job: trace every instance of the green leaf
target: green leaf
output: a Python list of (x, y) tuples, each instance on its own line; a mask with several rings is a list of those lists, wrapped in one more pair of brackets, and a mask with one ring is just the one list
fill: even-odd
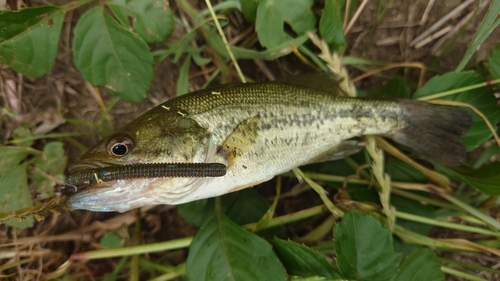
[(495, 79), (496, 79), (500, 78), (500, 45), (496, 45), (498, 46), (494, 49), (493, 49), (491, 54), (488, 58), (489, 69), (491, 76)]
[(205, 281), (214, 280), (218, 281), (229, 280), (274, 280), (272, 281), (288, 280), (285, 272), (277, 257), (274, 253), (270, 244), (260, 237), (245, 230), (240, 227), (225, 216), (221, 214), (215, 216), (206, 223), (200, 230), (194, 238), (190, 246), (190, 250), (186, 265), (186, 272), (189, 280)]
[(256, 15), (258, 6), (260, 2), (260, 0), (239, 0), (241, 4), (241, 9), (244, 16), (248, 21), (255, 22), (256, 20)]
[(56, 180), (60, 182), (64, 182), (64, 171), (66, 166), (67, 160), (62, 142), (51, 142), (45, 145), (42, 157), (38, 157), (35, 163), (35, 167), (38, 168), (33, 171), (33, 178), (37, 192), (45, 194), (50, 196), (53, 195), (53, 188), (56, 184)]
[[(253, 59), (274, 60), (280, 57), (290, 54), (292, 51), (291, 45), (298, 47), (304, 44), (308, 39), (307, 35), (303, 35), (294, 39), (287, 41), (282, 44), (268, 49), (264, 51), (257, 51), (240, 47), (234, 46), (230, 46), (232, 52), (235, 58), (242, 59)], [(218, 53), (223, 55), (229, 59), (229, 56), (220, 36), (216, 36), (214, 31), (214, 36), (211, 36), (211, 45)]]
[(304, 34), (308, 31), (314, 31), (316, 23), (316, 16), (312, 13), (311, 8), (314, 3), (314, 0), (298, 0), (294, 1), (286, 0), (265, 0), (262, 2), (266, 2), (270, 5), (274, 5), (278, 6), (283, 15), (285, 22), (287, 22), (296, 33), (300, 35)]
[(271, 48), (286, 43), (287, 41), (286, 35), (284, 31), (284, 19), (282, 14), (279, 8), (275, 5), (268, 5), (269, 1), (263, 0), (259, 5), (257, 10), (256, 23), (256, 30), (260, 44), (267, 48)]
[(325, 7), (319, 23), (319, 31), (322, 38), (329, 44), (334, 46), (333, 49), (342, 51), (342, 49), (345, 49), (346, 43), (341, 16), (340, 15), (339, 5), (339, 1), (335, 0), (325, 0)]
[(152, 0), (143, 0), (139, 1), (129, 0), (112, 0), (111, 2), (107, 2), (108, 7), (110, 8), (124, 27), (134, 31), (141, 36), (142, 39), (148, 43), (152, 43), (163, 42), (172, 33), (174, 26), (173, 14), (167, 2)]
[[(245, 189), (238, 192), (227, 194), (221, 197), (222, 212), (232, 220), (239, 224), (245, 224), (258, 221), (266, 212), (269, 207), (269, 203), (253, 189)], [(210, 198), (179, 205), (177, 208), (180, 216), (188, 222), (199, 227), (205, 223), (214, 213), (214, 199)], [(253, 210), (250, 212), (247, 210)]]
[(179, 72), (179, 76), (176, 88), (177, 97), (185, 94), (188, 93), (189, 68), (191, 61), (191, 54), (189, 54), (184, 61), (181, 67)]
[(59, 8), (50, 6), (44, 6), (42, 7), (21, 9), (17, 12), (7, 11), (0, 11), (0, 61), (8, 65), (13, 69), (29, 76), (38, 77), (44, 74), (52, 69), (58, 48), (60, 32), (64, 18), (65, 11)]
[(272, 48), (283, 44), (288, 41), (284, 28), (284, 23), (287, 22), (298, 35), (302, 35), (307, 31), (314, 30), (316, 19), (310, 10), (314, 0), (305, 0), (293, 1), (293, 3), (288, 0), (262, 0), (257, 8), (256, 25), (256, 30), (259, 41), (262, 45), (268, 48)]
[(495, 162), (491, 164), (486, 166), (485, 166), (480, 169), (474, 169), (464, 166), (457, 167), (453, 168), (445, 167), (439, 167), (446, 172), (460, 179), (478, 191), (484, 194), (491, 195), (500, 195), (500, 162)]
[(369, 97), (386, 98), (410, 98), (410, 90), (406, 83), (405, 79), (401, 77), (397, 76), (390, 80), (384, 85), (371, 91), (370, 90)]
[(410, 182), (419, 182), (424, 183), (429, 180), (420, 172), (414, 169), (414, 168), (407, 164), (394, 157), (388, 156), (385, 165), (385, 172), (391, 176), (391, 180), (395, 181)]
[(65, 155), (64, 144), (58, 141), (54, 141), (46, 144), (43, 150), (43, 158), (38, 158), (36, 162), (35, 161), (35, 166), (47, 173), (56, 174), (62, 174), (65, 169), (67, 160)]
[[(421, 217), (435, 219), (434, 210), (432, 206), (428, 205), (424, 205), (417, 201), (394, 195), (391, 195), (391, 203), (398, 211), (412, 214), (417, 215)], [(426, 235), (429, 233), (433, 226), (417, 222), (400, 219), (397, 219), (397, 223), (402, 226), (406, 229), (419, 234)], [(420, 196), (426, 196), (425, 194)]]
[(124, 243), (120, 237), (114, 233), (112, 232), (106, 232), (102, 238), (101, 237), (100, 243), (106, 248), (119, 248), (123, 247)]
[[(479, 83), (484, 82), (484, 77), (473, 72), (467, 72), (455, 73), (451, 72), (440, 76), (436, 76), (432, 78), (423, 86), (416, 91), (413, 97), (419, 98), (446, 91), (460, 88)], [(481, 88), (465, 91), (454, 95), (441, 98), (442, 99), (458, 101), (470, 104), (474, 106), (487, 116), (489, 121), (493, 124), (500, 122), (500, 108), (497, 106), (496, 99), (493, 94), (491, 87), (486, 86)], [(471, 112), (473, 119), (473, 124), (470, 130), (463, 136), (462, 140), (467, 150), (469, 151), (475, 148), (490, 138), (492, 134), (482, 118), (476, 114)]]
[(197, 49), (189, 45), (192, 40), (196, 37), (196, 32), (190, 32), (184, 36), (179, 40), (172, 44), (169, 44), (168, 49), (164, 50), (158, 50), (153, 52), (153, 55), (160, 57), (156, 60), (161, 61), (167, 57), (171, 54), (174, 54), (174, 58), (172, 60), (173, 63), (177, 63), (183, 54), (187, 52), (188, 53), (198, 52)]
[(445, 281), (444, 275), (440, 269), (440, 265), (438, 261), (434, 252), (429, 249), (425, 248), (421, 248), (414, 251), (404, 260), (399, 268), (397, 273), (395, 277), (391, 281), (423, 280), (428, 281)]
[(0, 147), (0, 178), (5, 176), (17, 167), (21, 161), (34, 152), (30, 149), (26, 148), (14, 147)]
[(74, 39), (73, 43), (75, 64), (80, 70), (85, 79), (94, 85), (103, 86), (112, 93), (127, 101), (139, 102), (145, 98), (153, 77), (153, 59), (148, 47), (143, 40), (137, 37), (117, 24), (115, 20), (105, 13), (102, 7), (98, 6), (89, 10), (82, 15), (74, 30)]
[(16, 145), (19, 147), (29, 148), (33, 145), (34, 141), (32, 138), (32, 134), (30, 129), (28, 128), (28, 124), (20, 124), (20, 126), (18, 126), (14, 129), (13, 134), (13, 139), (16, 140)]
[(194, 61), (196, 65), (201, 66), (205, 65), (211, 62), (212, 62), (212, 60), (211, 58), (207, 58), (201, 57), (200, 52), (202, 51), (202, 47), (192, 54), (193, 61)]
[(500, 155), (500, 146), (496, 143), (494, 143), (482, 151), (480, 155), (477, 157), (476, 162), (475, 162), (473, 167), (476, 168), (478, 168), (483, 165), (483, 164), (494, 156), (498, 154)]
[(319, 253), (307, 247), (294, 242), (280, 239), (275, 237), (271, 242), (275, 252), (285, 267), (289, 275), (304, 276), (317, 276), (337, 278), (341, 278), (338, 272), (336, 272), (332, 265)]
[(462, 59), (454, 72), (458, 72), (463, 71), (472, 56), (479, 47), (488, 37), (493, 31), (500, 23), (500, 18), (497, 16), (500, 12), (500, 1), (496, 0), (491, 2), (491, 4), (489, 9), (482, 21), (474, 37), (470, 43)]
[[(0, 178), (0, 213), (3, 213), (33, 206), (33, 205), (27, 184), (27, 165), (19, 165), (7, 174)], [(7, 225), (23, 229), (33, 226), (33, 217), (29, 215), (24, 221), (19, 221), (16, 219), (11, 219), (7, 221)]]
[(355, 210), (344, 215), (343, 220), (334, 228), (335, 247), (337, 254), (337, 264), (343, 275), (346, 279), (367, 280), (375, 281), (382, 280), (388, 280), (394, 276), (401, 256), (392, 250), (392, 237), (389, 230), (381, 226), (379, 222), (371, 215)]
[[(408, 213), (428, 218), (435, 218), (434, 208), (430, 205), (424, 205), (417, 201), (394, 195), (391, 195), (391, 204), (395, 207), (397, 211), (402, 212)], [(420, 234), (427, 235), (433, 227), (431, 225), (408, 220), (398, 218), (396, 221), (396, 224), (408, 230)], [(408, 243), (401, 243), (399, 239), (395, 238), (393, 248), (397, 252), (401, 252), (403, 256), (406, 256), (416, 249), (416, 245)], [(429, 195), (425, 193), (420, 193), (419, 196), (429, 197)], [(414, 193), (419, 193), (417, 192), (411, 192)]]
[(183, 204), (177, 205), (177, 210), (180, 216), (187, 222), (195, 226), (200, 227), (204, 224), (213, 216), (214, 210), (214, 198), (209, 198), (207, 199), (203, 199)]

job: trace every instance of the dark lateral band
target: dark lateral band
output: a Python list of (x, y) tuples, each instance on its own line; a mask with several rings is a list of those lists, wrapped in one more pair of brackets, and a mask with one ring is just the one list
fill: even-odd
[(226, 175), (226, 165), (219, 163), (149, 163), (145, 164), (134, 164), (112, 167), (108, 167), (89, 169), (78, 171), (69, 175), (66, 184), (78, 188), (95, 185), (100, 181), (104, 182), (108, 181), (124, 179), (145, 178), (170, 177), (218, 177)]

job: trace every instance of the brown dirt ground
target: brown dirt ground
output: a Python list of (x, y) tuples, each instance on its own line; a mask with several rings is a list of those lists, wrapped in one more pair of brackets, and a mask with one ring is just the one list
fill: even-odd
[[(436, 1), (425, 22), (420, 23), (429, 0), (402, 1), (383, 1), (391, 4), (377, 21), (377, 1), (370, 1), (347, 36), (349, 46), (345, 54), (387, 63), (410, 62), (423, 62), (432, 70), (442, 72), (453, 70), (461, 59), (484, 14), (484, 9), (456, 36), (445, 42), (437, 54), (433, 50), (439, 38), (418, 49), (408, 46), (413, 39), (464, 1), (458, 0)], [(12, 120), (4, 116), (0, 122), (0, 142), (4, 143), (11, 138), (13, 129), (22, 122), (33, 130), (43, 124), (53, 127), (43, 133), (64, 132), (84, 132), (98, 129), (64, 122), (57, 110), (57, 103), (61, 104), (63, 117), (97, 122), (101, 120), (102, 109), (99, 99), (108, 105), (114, 98), (102, 90), (98, 96), (90, 90), (73, 64), (71, 50), (71, 31), (81, 11), (77, 11), (66, 18), (54, 69), (43, 77), (36, 79), (23, 76), (2, 65), (0, 78), (4, 87), (7, 80), (15, 81), (16, 97), (7, 97), (4, 90), (0, 91), (0, 107), (11, 107), (18, 117)], [(134, 230), (135, 212), (123, 214), (91, 213), (83, 210), (50, 215), (31, 229), (20, 231), (0, 226), (0, 244), (18, 242), (17, 246), (5, 248), (0, 251), (16, 251), (20, 253), (31, 253), (11, 259), (2, 259), (0, 265), (33, 255), (38, 257), (31, 264), (20, 266), (9, 272), (12, 279), (24, 280), (37, 279), (57, 269), (73, 253), (98, 248), (98, 240), (109, 229), (127, 236), (128, 230)], [(112, 109), (104, 123), (107, 128), (118, 128), (148, 109), (175, 96), (175, 87), (180, 66), (167, 59), (155, 66), (155, 78), (147, 99), (138, 105), (119, 101)], [(175, 207), (158, 206), (142, 214), (142, 238), (144, 242), (162, 241), (194, 235), (197, 230), (178, 217)], [(264, 81), (271, 78), (268, 73), (277, 78), (310, 71), (294, 54), (274, 61), (259, 63), (249, 60), (240, 62), (244, 73), (257, 81)], [(102, 260), (85, 263), (76, 263), (67, 272), (72, 273), (75, 279), (88, 279), (88, 274), (99, 276), (113, 268), (117, 260)], [(464, 261), (474, 261), (488, 267), (500, 267), (500, 258), (486, 254), (441, 253), (443, 257)], [(480, 48), (469, 65), (482, 65), (490, 52), (500, 41), (500, 29), (497, 29)], [(197, 89), (203, 84), (212, 65), (202, 68), (193, 65), (190, 70), (190, 89)], [(251, 27), (239, 14), (231, 17), (230, 29), (233, 37)], [(402, 75), (412, 83), (417, 84), (420, 71), (397, 68), (384, 73)], [(385, 79), (371, 77), (358, 83), (358, 88), (368, 90), (384, 83)], [(304, 202), (295, 198), (281, 203), (280, 212), (287, 212), (304, 206)], [(65, 147), (70, 163), (84, 151), (67, 141)], [(181, 249), (169, 255), (169, 263), (174, 265), (185, 261), (187, 252)], [(454, 26), (478, 4), (474, 4), (450, 20), (445, 26)], [(464, 235), (435, 229), (434, 235), (440, 237), (474, 238)], [(78, 136), (76, 140), (87, 147), (93, 144), (100, 136)], [(182, 36), (184, 31), (177, 27), (175, 33), (169, 40), (174, 41)], [(500, 280), (500, 276), (476, 273), (487, 280)], [(34, 147), (40, 150), (47, 141), (43, 139), (36, 142)], [(182, 14), (173, 1), (169, 1), (176, 15)], [(350, 67), (351, 78), (362, 73), (358, 70)], [(51, 255), (37, 256), (36, 251), (45, 251)], [(461, 280), (449, 275), (446, 280)], [(31, 1), (32, 6), (40, 5), (37, 1)], [(428, 71), (426, 79), (434, 74)]]

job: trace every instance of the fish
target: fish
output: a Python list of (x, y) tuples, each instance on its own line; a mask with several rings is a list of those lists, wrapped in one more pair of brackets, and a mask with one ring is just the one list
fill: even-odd
[[(104, 212), (116, 211), (123, 212), (144, 206), (161, 204), (176, 205), (206, 198), (214, 197), (257, 185), (298, 166), (338, 159), (361, 150), (359, 137), (372, 135), (387, 137), (411, 149), (433, 163), (455, 167), (465, 161), (466, 151), (461, 140), (472, 124), (471, 115), (466, 110), (454, 106), (440, 105), (409, 99), (381, 99), (346, 97), (339, 95), (338, 78), (323, 73), (286, 78), (275, 82), (227, 84), (197, 91), (174, 98), (155, 107), (97, 143), (68, 168), (69, 174), (67, 186), (75, 187), (76, 192), (69, 197), (67, 203), (70, 208)], [(192, 169), (187, 173), (176, 173), (175, 162)], [(171, 172), (166, 175), (152, 167), (168, 166)], [(107, 173), (115, 173), (110, 178)]]

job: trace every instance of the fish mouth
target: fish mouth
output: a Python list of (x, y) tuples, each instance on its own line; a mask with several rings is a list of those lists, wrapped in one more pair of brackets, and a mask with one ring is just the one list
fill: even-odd
[(73, 209), (84, 209), (92, 211), (103, 211), (101, 212), (117, 211), (122, 212), (126, 211), (129, 206), (127, 206), (130, 195), (125, 192), (116, 191), (116, 185), (118, 181), (108, 181), (110, 182), (96, 184), (77, 191), (69, 196), (67, 202), (68, 206)]

